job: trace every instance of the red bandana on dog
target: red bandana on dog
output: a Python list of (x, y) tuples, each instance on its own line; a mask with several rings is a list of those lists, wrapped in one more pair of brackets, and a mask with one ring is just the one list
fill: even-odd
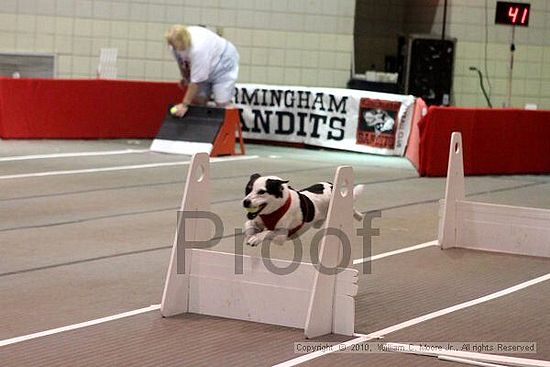
[[(267, 229), (271, 230), (275, 230), (276, 226), (278, 222), (284, 215), (288, 210), (291, 204), (291, 197), (290, 194), (288, 198), (285, 203), (285, 204), (275, 211), (271, 213), (267, 214), (259, 215)], [(296, 232), (303, 226), (303, 221), (300, 225), (289, 231), (288, 235), (289, 237)]]

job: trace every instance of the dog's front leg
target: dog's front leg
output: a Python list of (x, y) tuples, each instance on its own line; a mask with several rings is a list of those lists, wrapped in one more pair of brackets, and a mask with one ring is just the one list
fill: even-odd
[(266, 230), (253, 235), (247, 239), (247, 243), (251, 246), (257, 246), (264, 243), (273, 243), (277, 245), (281, 245), (287, 240), (288, 236), (288, 230), (282, 229), (277, 229), (272, 231)]
[(245, 238), (248, 237), (249, 237), (257, 233), (262, 231), (263, 229), (258, 226), (256, 222), (252, 220), (249, 220), (245, 222), (244, 228), (244, 232)]
[(244, 229), (244, 233), (245, 243), (249, 244), (249, 239), (256, 234), (262, 232), (263, 228), (260, 228), (255, 221), (251, 220), (249, 220), (245, 222)]

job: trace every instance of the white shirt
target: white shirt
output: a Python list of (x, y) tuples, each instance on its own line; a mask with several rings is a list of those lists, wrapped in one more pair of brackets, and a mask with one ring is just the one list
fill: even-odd
[(208, 29), (200, 26), (189, 26), (187, 29), (191, 37), (191, 47), (183, 51), (176, 51), (176, 58), (180, 57), (185, 64), (186, 60), (190, 65), (190, 82), (197, 83), (207, 81), (217, 65), (226, 46), (227, 41)]

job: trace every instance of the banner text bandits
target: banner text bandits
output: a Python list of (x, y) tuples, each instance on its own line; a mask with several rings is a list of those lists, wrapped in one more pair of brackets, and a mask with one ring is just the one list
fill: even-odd
[[(259, 133), (270, 133), (272, 117), (277, 126), (273, 133), (279, 135), (286, 135), (307, 136), (309, 130), (311, 138), (320, 138), (319, 130), (320, 124), (328, 124), (329, 128), (325, 140), (343, 140), (346, 122), (346, 114), (347, 96), (338, 97), (334, 95), (320, 92), (314, 93), (309, 91), (256, 89), (250, 92), (245, 88), (235, 88), (235, 104), (250, 107), (253, 118), (253, 126), (247, 126), (243, 114), (244, 109), (240, 108), (241, 125), (244, 132)], [(292, 112), (279, 110), (277, 106), (297, 110)], [(296, 111), (298, 110), (323, 111), (323, 115), (310, 112)], [(311, 124), (310, 128), (306, 128), (306, 123)], [(272, 110), (268, 107), (277, 107)]]

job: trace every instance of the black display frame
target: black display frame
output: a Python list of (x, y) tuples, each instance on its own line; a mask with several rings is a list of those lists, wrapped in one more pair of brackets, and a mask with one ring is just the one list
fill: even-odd
[[(530, 3), (511, 2), (505, 1), (497, 1), (496, 7), (495, 18), (495, 24), (509, 25), (516, 26), (529, 27), (530, 7)], [(513, 11), (514, 15), (512, 16), (509, 11)]]

